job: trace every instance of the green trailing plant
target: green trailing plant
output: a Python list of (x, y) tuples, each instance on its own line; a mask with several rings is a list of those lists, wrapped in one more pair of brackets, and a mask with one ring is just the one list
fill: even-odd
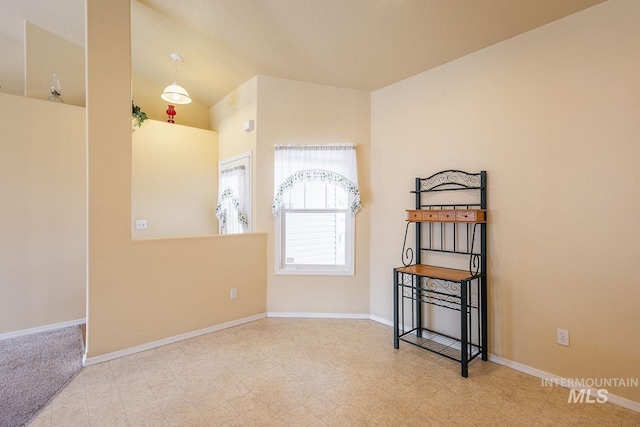
[(135, 104), (133, 100), (132, 101), (132, 116), (135, 121), (135, 124), (139, 127), (141, 127), (142, 123), (148, 118), (145, 112), (142, 111), (140, 107)]

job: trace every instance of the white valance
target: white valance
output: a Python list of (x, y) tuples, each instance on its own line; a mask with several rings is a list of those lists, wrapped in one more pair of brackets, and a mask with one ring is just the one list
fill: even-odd
[[(238, 166), (232, 168), (221, 170), (219, 180), (218, 203), (216, 209), (216, 216), (220, 222), (220, 230), (221, 234), (228, 234), (242, 232), (246, 232), (248, 228), (248, 222), (246, 210), (246, 206), (244, 206), (245, 194), (244, 182), (245, 166)], [(242, 230), (237, 229), (230, 224), (227, 217), (230, 214), (237, 214), (237, 224), (241, 226)]]
[(356, 149), (354, 144), (331, 144), (327, 145), (276, 145), (275, 150), (274, 177), (274, 200), (272, 208), (274, 215), (283, 203), (283, 194), (298, 182), (312, 181), (317, 180), (338, 185), (352, 195), (351, 213), (355, 214), (361, 207), (357, 175)]

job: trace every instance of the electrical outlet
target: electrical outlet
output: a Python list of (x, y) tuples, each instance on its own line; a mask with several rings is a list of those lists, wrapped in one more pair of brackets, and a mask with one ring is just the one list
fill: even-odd
[(140, 219), (135, 221), (135, 226), (136, 230), (146, 230), (147, 228), (147, 221), (144, 219)]
[(232, 288), (230, 292), (230, 299), (236, 299), (237, 297), (237, 288)]
[(568, 346), (569, 346), (569, 331), (567, 330), (558, 328), (557, 331), (557, 343), (561, 345)]

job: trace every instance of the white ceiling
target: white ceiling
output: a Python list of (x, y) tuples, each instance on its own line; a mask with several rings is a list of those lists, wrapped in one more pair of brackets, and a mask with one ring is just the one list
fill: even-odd
[[(169, 55), (174, 51), (185, 59), (178, 67), (178, 80), (198, 102), (211, 106), (236, 87), (257, 74), (369, 91), (375, 90), (594, 5), (604, 0), (182, 0), (132, 0), (132, 70), (165, 86), (172, 81), (174, 65)], [(84, 45), (84, 0), (0, 0), (0, 35), (22, 40), (22, 19), (26, 19), (79, 45)]]

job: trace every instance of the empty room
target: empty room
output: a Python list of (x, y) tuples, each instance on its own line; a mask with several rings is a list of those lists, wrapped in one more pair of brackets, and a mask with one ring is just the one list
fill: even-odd
[(639, 211), (640, 153), (640, 2), (633, 0), (227, 0), (172, 2), (168, 0), (73, 0), (52, 2), (0, 0), (0, 45), (4, 54), (0, 69), (0, 189), (3, 196), (0, 250), (0, 426), (213, 426), (640, 425), (640, 343), (639, 232), (632, 213)]

